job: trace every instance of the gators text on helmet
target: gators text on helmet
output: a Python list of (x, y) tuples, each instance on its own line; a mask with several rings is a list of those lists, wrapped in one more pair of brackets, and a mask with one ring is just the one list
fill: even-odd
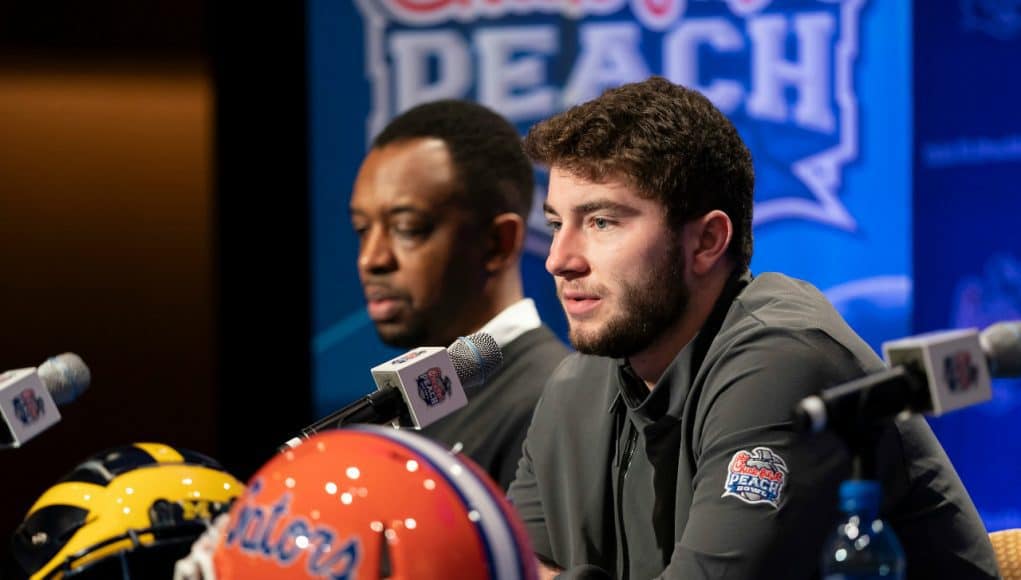
[(196, 547), (187, 568), (200, 573), (178, 577), (201, 577), (207, 580), (281, 580), (303, 578), (343, 578), (407, 580), (462, 579), (531, 580), (537, 577), (534, 557), (522, 524), (499, 489), (477, 465), (410, 431), (371, 425), (365, 425), (322, 433), (271, 459), (251, 480), (246, 491), (233, 507), (210, 556)]

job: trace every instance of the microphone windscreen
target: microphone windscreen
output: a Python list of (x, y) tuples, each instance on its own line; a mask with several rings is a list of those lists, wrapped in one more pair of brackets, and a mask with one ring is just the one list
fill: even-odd
[(91, 378), (90, 370), (79, 356), (73, 353), (62, 353), (46, 360), (37, 370), (38, 375), (50, 393), (54, 401), (58, 406), (72, 402), (83, 392), (88, 388)]
[(472, 388), (482, 384), (499, 368), (503, 361), (503, 354), (496, 342), (489, 334), (480, 332), (468, 336), (458, 338), (447, 350), (455, 370), (464, 388)]
[(991, 375), (996, 378), (1002, 378), (1021, 377), (1021, 321), (1012, 321), (993, 324), (981, 332), (980, 339), (983, 349), (990, 363)]

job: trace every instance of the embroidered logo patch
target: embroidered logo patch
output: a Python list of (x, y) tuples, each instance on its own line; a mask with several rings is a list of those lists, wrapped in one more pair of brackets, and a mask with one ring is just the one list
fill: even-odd
[(736, 452), (729, 463), (722, 497), (733, 496), (749, 504), (767, 503), (777, 508), (789, 472), (784, 460), (768, 447), (756, 447), (751, 452), (744, 450)]

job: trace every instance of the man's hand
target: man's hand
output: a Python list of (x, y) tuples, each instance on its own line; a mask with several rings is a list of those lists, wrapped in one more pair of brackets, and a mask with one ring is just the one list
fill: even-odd
[(545, 564), (537, 559), (536, 562), (539, 580), (552, 580), (563, 571), (563, 570), (554, 566), (549, 566)]

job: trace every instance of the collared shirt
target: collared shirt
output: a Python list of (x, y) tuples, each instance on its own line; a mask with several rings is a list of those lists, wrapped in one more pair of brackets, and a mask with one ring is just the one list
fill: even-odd
[[(656, 492), (665, 489), (673, 489), (676, 484), (677, 448), (681, 431), (677, 429), (682, 401), (676, 403), (673, 415), (668, 411), (670, 402), (670, 372), (664, 373), (669, 379), (656, 385), (652, 392), (625, 361), (619, 368), (620, 393), (611, 410), (615, 417), (617, 435), (615, 457), (611, 472), (616, 524), (617, 568), (614, 575), (621, 580), (655, 576), (666, 563), (661, 561), (629, 562), (636, 547), (652, 546), (666, 542), (672, 543), (674, 499), (673, 494)], [(677, 360), (685, 360), (689, 357), (681, 355)]]
[(526, 332), (542, 326), (541, 320), (533, 300), (529, 298), (525, 298), (508, 307), (484, 325), (479, 331), (489, 334), (496, 342), (502, 348)]
[[(615, 459), (612, 468), (612, 485), (616, 514), (618, 558), (616, 576), (623, 579), (655, 576), (666, 563), (656, 561), (630, 562), (631, 553), (659, 543), (674, 544), (672, 513), (675, 508), (674, 495), (656, 490), (675, 489), (678, 457), (677, 450), (681, 438), (680, 422), (688, 388), (677, 389), (674, 377), (687, 369), (689, 377), (695, 375), (709, 345), (719, 330), (734, 298), (751, 280), (750, 273), (738, 271), (732, 275), (714, 309), (696, 338), (690, 341), (675, 358), (651, 390), (625, 359), (621, 360), (618, 372), (620, 393), (611, 409), (617, 422)], [(632, 462), (636, 452), (644, 455)]]

